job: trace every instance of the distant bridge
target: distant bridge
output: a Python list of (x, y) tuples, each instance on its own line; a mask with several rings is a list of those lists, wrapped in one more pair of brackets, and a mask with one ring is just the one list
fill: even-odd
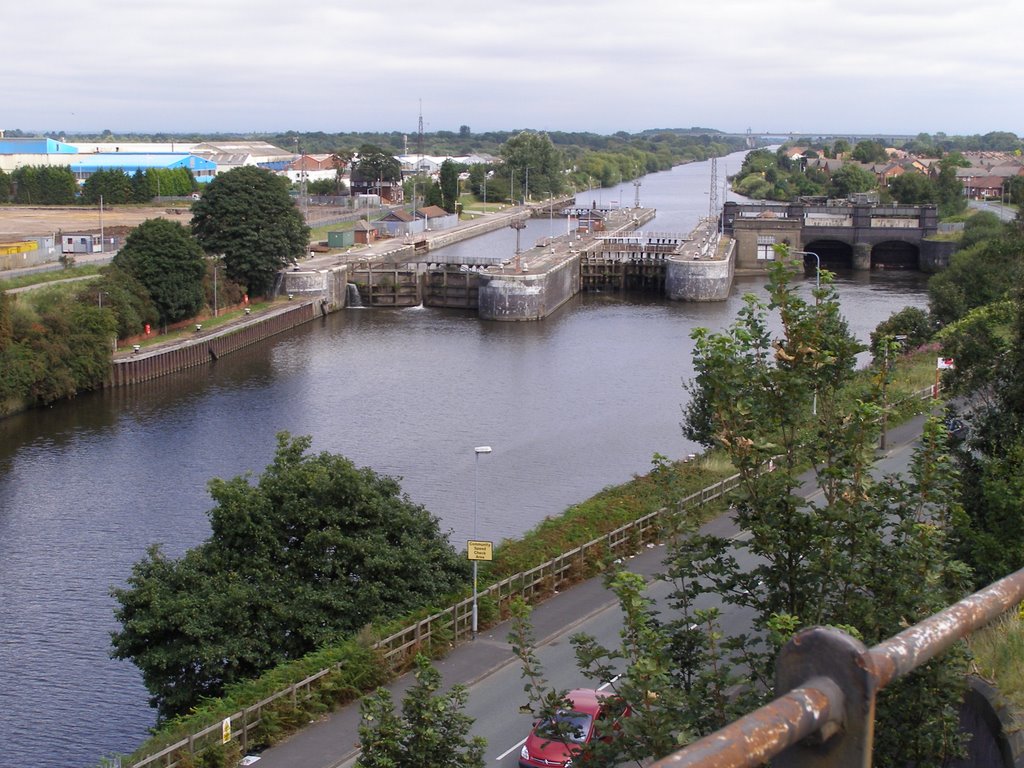
[(955, 243), (938, 238), (938, 213), (935, 205), (884, 205), (866, 202), (818, 203), (805, 202), (779, 203), (764, 201), (743, 203), (731, 201), (725, 204), (722, 216), (722, 229), (736, 240), (737, 269), (756, 271), (774, 259), (773, 245), (785, 244), (793, 251), (804, 251), (819, 255), (822, 265), (858, 270), (889, 269), (914, 269), (927, 272), (934, 272), (948, 265), (949, 257), (956, 247)]

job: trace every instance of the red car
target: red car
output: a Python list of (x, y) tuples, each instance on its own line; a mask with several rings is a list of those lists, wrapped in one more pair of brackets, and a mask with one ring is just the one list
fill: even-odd
[[(577, 689), (569, 692), (566, 697), (572, 704), (571, 710), (560, 710), (553, 720), (538, 721), (528, 737), (520, 753), (519, 768), (564, 768), (572, 763), (572, 759), (594, 738), (600, 722), (611, 719), (613, 728), (617, 726), (618, 721), (630, 714), (628, 706), (619, 712), (610, 709), (615, 700), (610, 692), (603, 692), (592, 689)], [(565, 739), (566, 732), (570, 738)]]

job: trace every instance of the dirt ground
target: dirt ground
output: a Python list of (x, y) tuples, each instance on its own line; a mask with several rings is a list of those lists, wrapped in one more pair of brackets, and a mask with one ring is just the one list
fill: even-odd
[[(100, 233), (100, 212), (98, 206), (71, 206), (67, 207), (49, 206), (0, 206), (0, 242), (10, 242), (21, 238), (68, 233)], [(148, 219), (155, 218), (168, 218), (187, 225), (190, 220), (190, 211), (185, 207), (149, 206), (105, 206), (101, 216), (104, 232), (123, 233)]]

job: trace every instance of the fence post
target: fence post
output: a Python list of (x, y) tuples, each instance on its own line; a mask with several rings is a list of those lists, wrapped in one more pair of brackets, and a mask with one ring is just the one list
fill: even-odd
[(861, 768), (871, 765), (877, 678), (868, 649), (858, 640), (839, 630), (822, 627), (813, 627), (797, 633), (781, 651), (776, 661), (776, 695), (780, 696), (798, 687), (814, 687), (827, 694), (829, 700), (828, 713), (815, 733), (785, 750), (772, 760), (772, 765), (781, 768)]

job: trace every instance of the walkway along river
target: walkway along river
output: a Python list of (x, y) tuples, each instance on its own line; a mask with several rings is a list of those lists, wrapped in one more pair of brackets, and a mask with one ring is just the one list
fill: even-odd
[[(474, 445), (492, 445), (494, 452), (479, 462), (480, 534), (492, 540), (514, 536), (607, 486), (648, 471), (654, 452), (675, 458), (697, 450), (680, 435), (682, 381), (692, 376), (690, 331), (697, 326), (721, 328), (733, 321), (744, 291), (762, 292), (763, 279), (739, 279), (728, 302), (700, 305), (607, 294), (578, 296), (552, 317), (533, 323), (487, 323), (466, 312), (430, 310), (345, 310), (274, 338), (271, 342), (224, 357), (216, 363), (135, 387), (106, 391), (0, 422), (0, 766), (94, 766), (104, 754), (129, 752), (142, 742), (154, 718), (135, 667), (109, 659), (109, 633), (116, 628), (109, 587), (124, 583), (132, 565), (154, 541), (175, 557), (208, 536), (206, 481), (263, 469), (271, 458), (277, 430), (313, 435), (313, 449), (342, 453), (361, 465), (401, 478), (406, 492), (440, 518), (460, 548), (472, 528)], [(878, 322), (905, 305), (925, 306), (925, 275), (895, 272), (840, 276), (840, 297), (854, 330), (863, 341)], [(701, 162), (644, 178), (641, 204), (658, 208), (657, 230), (687, 232), (706, 211), (710, 164)], [(632, 184), (594, 193), (600, 202), (634, 199)], [(515, 233), (499, 230), (485, 246), (512, 253)], [(548, 234), (544, 220), (533, 220), (523, 232), (525, 246)], [(736, 170), (740, 156), (718, 162)], [(480, 240), (456, 247), (485, 247)]]

